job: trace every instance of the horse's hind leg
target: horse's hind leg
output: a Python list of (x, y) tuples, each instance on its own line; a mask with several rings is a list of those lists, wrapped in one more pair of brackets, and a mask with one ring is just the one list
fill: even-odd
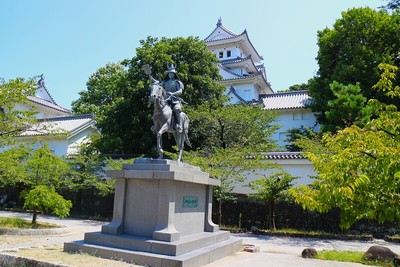
[(162, 135), (159, 131), (159, 133), (157, 133), (157, 148), (159, 155), (158, 159), (162, 159), (163, 157), (162, 141)]
[(182, 158), (184, 146), (184, 133), (174, 133), (175, 140), (176, 142), (177, 147), (178, 145), (179, 151), (178, 157), (177, 161), (182, 161)]

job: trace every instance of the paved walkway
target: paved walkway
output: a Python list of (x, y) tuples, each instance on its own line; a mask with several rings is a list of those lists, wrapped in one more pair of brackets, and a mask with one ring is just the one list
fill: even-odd
[(305, 259), (301, 258), (301, 253), (304, 248), (312, 247), (318, 250), (359, 251), (365, 252), (371, 245), (381, 245), (389, 248), (396, 253), (400, 254), (400, 245), (394, 243), (390, 243), (383, 240), (365, 241), (347, 241), (326, 239), (304, 238), (277, 237), (271, 236), (258, 236), (250, 234), (235, 234), (234, 236), (242, 239), (244, 244), (253, 244), (260, 247), (260, 253), (252, 253), (240, 252), (205, 266), (210, 267), (256, 266), (283, 267), (289, 266), (294, 267), (302, 266), (306, 267), (360, 267), (365, 265), (353, 263), (326, 261), (311, 259)]
[[(233, 234), (233, 237), (242, 239), (243, 244), (252, 244), (260, 247), (260, 252), (256, 253), (240, 252), (234, 254), (207, 265), (207, 267), (219, 267), (250, 266), (255, 267), (259, 266), (280, 267), (292, 266), (323, 267), (360, 267), (365, 265), (353, 263), (345, 263), (301, 258), (301, 253), (304, 248), (311, 247), (321, 250), (341, 250), (366, 251), (371, 245), (380, 245), (388, 247), (396, 253), (400, 254), (400, 245), (379, 240), (371, 241), (348, 241), (321, 239), (303, 238), (276, 237), (270, 236), (259, 236), (248, 234)], [(37, 220), (45, 222), (53, 223), (65, 226), (66, 231), (64, 233), (41, 236), (1, 236), (0, 251), (15, 249), (39, 247), (44, 247), (56, 245), (61, 245), (65, 242), (79, 240), (83, 240), (85, 232), (101, 231), (101, 226), (106, 222), (101, 222), (88, 220), (66, 219), (61, 219), (49, 216), (43, 216), (39, 215)], [(32, 214), (0, 211), (0, 217), (18, 217), (27, 219), (31, 219)]]

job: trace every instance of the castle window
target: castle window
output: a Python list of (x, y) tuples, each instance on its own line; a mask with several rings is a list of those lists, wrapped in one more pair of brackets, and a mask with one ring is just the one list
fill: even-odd
[(219, 58), (223, 58), (223, 52), (221, 52), (223, 51), (219, 52)]
[(227, 50), (227, 57), (231, 57), (231, 50)]

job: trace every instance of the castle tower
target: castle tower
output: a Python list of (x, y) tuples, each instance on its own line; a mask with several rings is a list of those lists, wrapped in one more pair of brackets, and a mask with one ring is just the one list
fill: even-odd
[(217, 22), (215, 29), (204, 40), (210, 51), (215, 54), (220, 61), (218, 67), (223, 78), (222, 82), (227, 88), (226, 93), (231, 99), (231, 103), (259, 103), (264, 96), (274, 93), (267, 79), (265, 68), (263, 62), (263, 58), (256, 50), (249, 39), (246, 29), (240, 34), (236, 34), (223, 26), (221, 18)]

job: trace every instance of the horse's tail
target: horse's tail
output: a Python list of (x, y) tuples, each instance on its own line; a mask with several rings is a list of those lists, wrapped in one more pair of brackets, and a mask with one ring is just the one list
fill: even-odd
[(192, 147), (192, 146), (188, 136), (187, 131), (185, 133), (184, 139), (185, 137), (185, 142), (191, 149)]
[(189, 120), (188, 116), (184, 113), (180, 114), (183, 116), (183, 121), (184, 121), (183, 125), (183, 129), (182, 130), (184, 134), (184, 140), (186, 144), (190, 147), (192, 147), (191, 143), (188, 136), (189, 126)]

